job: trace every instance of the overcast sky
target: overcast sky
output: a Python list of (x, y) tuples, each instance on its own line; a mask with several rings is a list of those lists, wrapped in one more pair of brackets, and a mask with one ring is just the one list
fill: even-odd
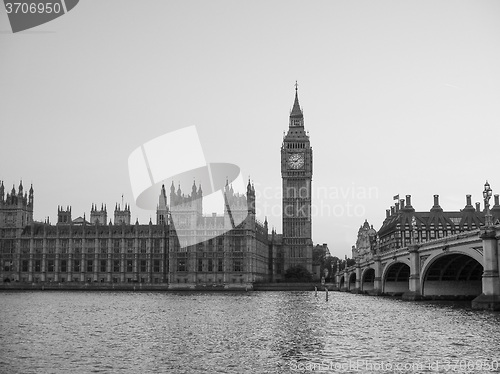
[[(256, 186), (258, 216), (281, 232), (281, 195), (280, 146), (294, 98), (295, 81), (314, 153), (313, 242), (328, 244), (333, 255), (343, 257), (355, 242), (358, 228), (367, 219), (378, 230), (395, 195), (411, 194), (415, 210), (430, 210), (436, 193), (444, 210), (460, 210), (465, 204), (465, 194), (472, 194), (473, 201), (480, 201), (485, 179), (489, 180), (494, 193), (500, 193), (500, 177), (497, 154), (500, 131), (500, 1), (176, 1), (84, 0), (63, 17), (27, 31), (12, 34), (4, 7), (0, 12), (0, 175), (8, 190), (22, 178), (25, 187), (32, 183), (35, 191), (35, 219), (56, 221), (57, 205), (72, 205), (73, 218), (89, 214), (92, 203), (107, 203), (109, 217), (122, 196), (131, 205), (133, 221), (148, 222), (156, 213), (136, 208), (129, 180), (127, 160), (132, 151), (147, 141), (182, 127), (196, 125), (207, 162), (228, 162), (239, 166), (246, 181), (249, 175)], [(183, 154), (173, 154), (164, 162), (181, 162)]]

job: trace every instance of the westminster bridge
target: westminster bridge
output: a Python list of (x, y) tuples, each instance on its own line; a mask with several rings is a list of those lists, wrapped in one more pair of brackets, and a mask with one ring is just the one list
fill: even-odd
[(402, 295), (403, 299), (410, 300), (441, 298), (473, 298), (472, 308), (500, 310), (499, 248), (500, 242), (500, 225), (496, 225), (420, 243), (416, 242), (408, 246), (381, 253), (368, 252), (355, 258), (356, 264), (336, 272), (336, 282), (340, 291), (344, 291), (374, 295)]

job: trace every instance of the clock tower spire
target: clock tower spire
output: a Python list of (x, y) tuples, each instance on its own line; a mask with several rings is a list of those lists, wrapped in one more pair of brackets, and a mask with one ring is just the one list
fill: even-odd
[(296, 81), (295, 88), (295, 98), (292, 110), (291, 109), (289, 125), (291, 127), (302, 127), (304, 126), (303, 113), (301, 109), (299, 104), (298, 93), (298, 85)]
[(312, 219), (311, 215), (312, 175), (312, 149), (310, 145), (309, 137), (304, 128), (304, 116), (299, 104), (297, 82), (295, 88), (295, 98), (289, 119), (289, 129), (283, 140), (281, 149), (282, 199), (284, 259), (284, 270), (296, 265), (303, 265), (312, 273)]

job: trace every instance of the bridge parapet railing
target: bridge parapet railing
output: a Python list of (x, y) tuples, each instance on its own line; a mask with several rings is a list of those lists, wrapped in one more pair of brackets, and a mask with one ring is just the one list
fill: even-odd
[[(418, 247), (418, 252), (425, 252), (433, 250), (440, 247), (452, 246), (456, 243), (461, 245), (477, 241), (481, 232), (481, 228), (476, 230), (466, 231), (434, 239), (423, 241), (419, 241), (415, 243)], [(377, 251), (376, 256), (380, 256), (381, 260), (395, 259), (403, 254), (408, 254), (408, 246), (397, 248), (384, 251)], [(363, 256), (358, 259), (358, 264), (350, 266), (339, 271), (340, 274), (345, 274), (355, 272), (358, 265), (360, 265), (362, 267), (366, 266), (370, 262), (374, 260), (372, 256)], [(496, 225), (495, 229), (500, 229), (500, 225)]]
[(354, 272), (356, 270), (356, 266), (355, 265), (351, 265), (353, 266), (350, 266), (341, 270), (340, 271), (341, 275), (343, 273), (347, 273)]
[[(476, 237), (480, 233), (480, 229), (475, 229), (477, 230), (466, 231), (455, 234), (450, 235), (439, 238), (422, 241), (417, 241), (414, 243), (420, 247), (424, 246), (428, 246), (438, 244), (444, 242), (448, 242), (456, 240), (463, 239), (470, 237)], [(403, 247), (393, 248), (385, 250), (378, 252), (378, 255), (385, 257), (391, 257), (391, 255), (406, 251), (408, 251), (408, 246)]]
[(451, 244), (456, 241), (463, 239), (472, 238), (477, 238), (480, 233), (480, 228), (475, 230), (462, 232), (460, 233), (442, 237), (442, 238), (433, 239), (422, 242), (415, 243), (420, 246), (419, 251), (424, 250), (429, 247), (433, 247), (437, 245), (444, 244)]
[(380, 257), (385, 258), (391, 258), (398, 257), (398, 255), (404, 254), (408, 252), (408, 247), (401, 247), (399, 248), (394, 249), (387, 251), (386, 251), (380, 254)]

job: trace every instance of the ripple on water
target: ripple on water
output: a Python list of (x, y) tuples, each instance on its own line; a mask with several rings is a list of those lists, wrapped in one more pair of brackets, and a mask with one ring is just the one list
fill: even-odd
[(299, 364), (322, 363), (340, 364), (358, 360), (395, 363), (445, 361), (456, 357), (462, 360), (499, 359), (497, 348), (500, 344), (500, 314), (429, 303), (408, 303), (392, 299), (332, 292), (327, 303), (321, 292), (316, 298), (313, 292), (188, 293), (132, 293), (10, 292), (0, 294), (0, 331), (2, 342), (0, 346), (0, 372), (19, 373), (54, 372), (164, 372), (189, 373), (218, 372), (222, 373), (289, 372)]

